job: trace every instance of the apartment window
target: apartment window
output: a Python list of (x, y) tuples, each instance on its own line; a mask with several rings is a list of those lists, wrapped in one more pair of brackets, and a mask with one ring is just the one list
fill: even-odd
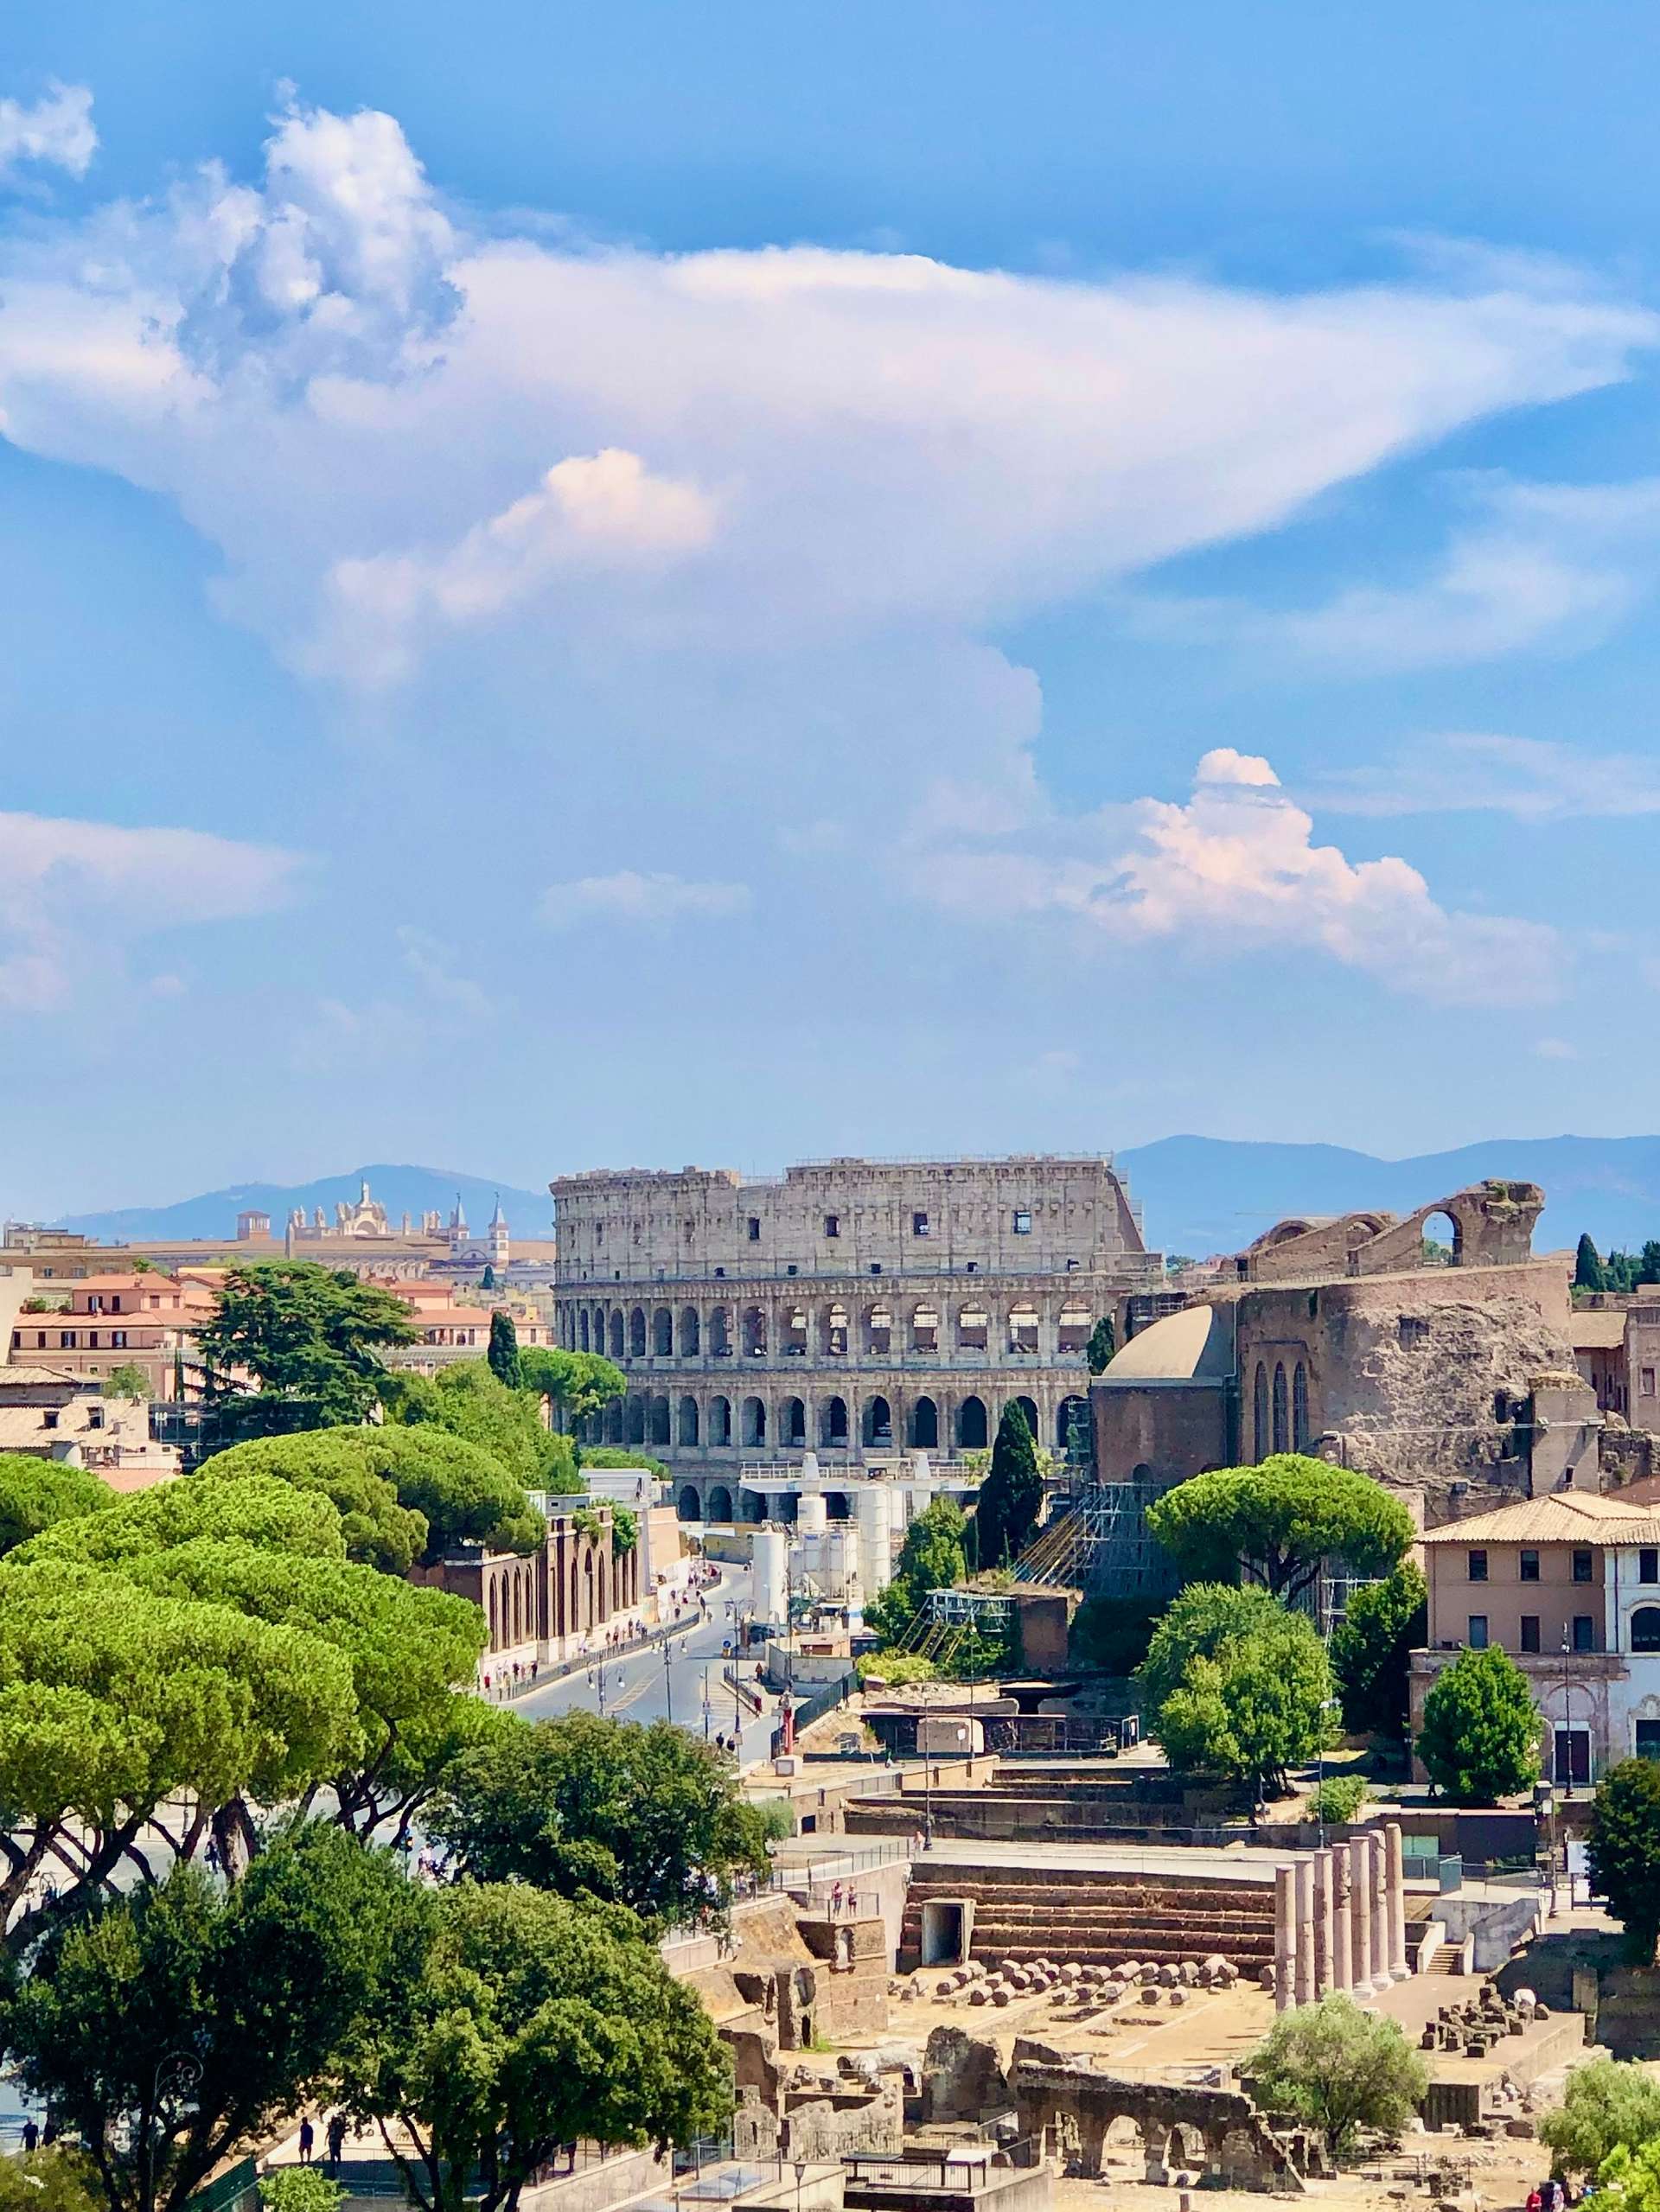
[(117, 1349), (124, 1349), (128, 1348), (128, 1334), (124, 1329), (111, 1331), (111, 1348)]
[(1572, 1578), (1575, 1584), (1589, 1584), (1593, 1578), (1593, 1552), (1587, 1549), (1577, 1549), (1573, 1552)]
[(112, 1313), (119, 1313), (122, 1310), (122, 1301), (120, 1294), (114, 1294), (110, 1300), (109, 1310)]
[(1520, 1619), (1519, 1648), (1524, 1654), (1530, 1653), (1538, 1654), (1541, 1650), (1541, 1616), (1523, 1615)]
[(1635, 1724), (1635, 1756), (1650, 1760), (1660, 1760), (1660, 1720), (1638, 1720)]
[(1488, 1578), (1488, 1553), (1484, 1548), (1469, 1551), (1467, 1557), (1467, 1579), (1473, 1583), (1484, 1583)]
[(1578, 1616), (1574, 1617), (1572, 1630), (1572, 1648), (1575, 1653), (1590, 1653), (1595, 1650), (1595, 1623), (1593, 1616)]
[(759, 1217), (748, 1217), (747, 1232), (748, 1240), (753, 1242), (761, 1240), (761, 1221)]
[(1638, 1569), (1638, 1579), (1641, 1584), (1660, 1584), (1660, 1548), (1644, 1547), (1639, 1551)]
[(827, 1239), (838, 1239), (840, 1235), (840, 1218), (838, 1214), (829, 1214), (824, 1217), (824, 1234)]
[(1640, 1394), (1647, 1396), (1655, 1394), (1655, 1367), (1646, 1365), (1639, 1369), (1639, 1386)]
[(101, 1406), (95, 1406), (88, 1409), (87, 1424), (90, 1430), (101, 1430), (105, 1425), (104, 1410)]
[(54, 1430), (59, 1426), (60, 1416), (57, 1409), (48, 1409), (43, 1412), (42, 1427), (48, 1430)]
[(913, 1212), (913, 1235), (919, 1238), (927, 1238), (930, 1233), (929, 1217), (927, 1212)]
[(1031, 1233), (1032, 1220), (1031, 1210), (1023, 1208), (1017, 1208), (1013, 1210), (1012, 1221), (1013, 1233), (1025, 1235)]
[(1519, 1559), (1519, 1579), (1525, 1583), (1537, 1583), (1540, 1579), (1540, 1559), (1537, 1549), (1524, 1549), (1521, 1551)]
[(78, 1332), (73, 1330), (61, 1331), (61, 1348), (78, 1348)]
[(1474, 1615), (1468, 1616), (1466, 1641), (1470, 1649), (1479, 1650), (1487, 1648), (1489, 1641), (1489, 1623), (1487, 1616)]

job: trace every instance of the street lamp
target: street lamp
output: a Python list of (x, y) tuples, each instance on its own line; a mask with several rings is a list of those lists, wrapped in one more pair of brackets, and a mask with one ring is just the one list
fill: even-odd
[(1571, 1648), (1569, 1633), (1565, 1627), (1560, 1649), (1564, 1661), (1563, 1675), (1564, 1740), (1566, 1746), (1566, 1776), (1561, 1778), (1565, 1801), (1572, 1798), (1574, 1763), (1572, 1720), (1572, 1693), (1570, 1673)]
[(666, 1639), (662, 1648), (665, 1682), (667, 1717), (671, 1724), (674, 1719), (672, 1691), (671, 1648), (669, 1641)]
[(1323, 1851), (1326, 1841), (1323, 1791), (1325, 1776), (1324, 1772), (1325, 1738), (1326, 1731), (1325, 1716), (1329, 1711), (1341, 1712), (1341, 1701), (1334, 1696), (1320, 1700), (1319, 1712), (1320, 1716), (1317, 1745), (1317, 1782), (1316, 1807), (1318, 1847)]

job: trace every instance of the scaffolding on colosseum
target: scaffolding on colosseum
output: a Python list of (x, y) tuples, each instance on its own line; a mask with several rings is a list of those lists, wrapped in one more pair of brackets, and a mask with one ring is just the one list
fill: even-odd
[(1090, 1595), (1119, 1596), (1157, 1593), (1172, 1586), (1167, 1561), (1146, 1524), (1147, 1490), (1137, 1482), (1091, 1482), (1079, 1491), (1072, 1506), (1048, 1524), (1026, 1548), (1014, 1571), (1018, 1582), (1076, 1586)]

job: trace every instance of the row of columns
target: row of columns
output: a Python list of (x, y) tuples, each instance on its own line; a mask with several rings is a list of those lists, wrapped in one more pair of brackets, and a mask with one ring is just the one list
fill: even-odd
[(1412, 1974), (1407, 1954), (1402, 1840), (1400, 1826), (1391, 1821), (1275, 1869), (1274, 1990), (1276, 2011), (1311, 2003), (1331, 1993), (1373, 1994)]
[[(1081, 1297), (1059, 1292), (945, 1297), (914, 1285), (873, 1297), (861, 1291), (831, 1302), (768, 1288), (718, 1301), (559, 1302), (555, 1317), (559, 1342), (567, 1349), (598, 1352), (624, 1364), (648, 1358), (660, 1365), (731, 1357), (789, 1357), (832, 1367), (895, 1357), (970, 1357), (988, 1364), (1055, 1363), (1082, 1359), (1095, 1316)], [(974, 1342), (962, 1342), (961, 1316), (973, 1314)], [(798, 1335), (792, 1324), (799, 1314), (806, 1323)]]

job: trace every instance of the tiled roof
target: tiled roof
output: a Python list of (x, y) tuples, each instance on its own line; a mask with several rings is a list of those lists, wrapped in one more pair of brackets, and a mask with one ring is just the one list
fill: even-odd
[(1428, 1531), (1422, 1540), (1427, 1545), (1499, 1543), (1660, 1544), (1660, 1505), (1644, 1506), (1618, 1497), (1588, 1492), (1561, 1491), (1542, 1497), (1521, 1501)]
[(1568, 1335), (1575, 1350), (1618, 1348), (1625, 1341), (1626, 1316), (1623, 1310), (1594, 1310), (1574, 1314), (1569, 1325)]
[(56, 1367), (9, 1365), (0, 1362), (0, 1393), (8, 1388), (35, 1387), (62, 1384), (87, 1385), (88, 1378), (81, 1374)]

